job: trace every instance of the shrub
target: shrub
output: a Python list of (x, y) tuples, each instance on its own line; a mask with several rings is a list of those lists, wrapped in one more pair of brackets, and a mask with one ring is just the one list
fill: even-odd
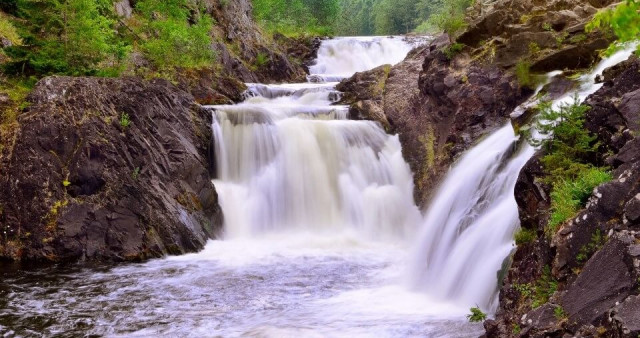
[(447, 58), (447, 59), (452, 60), (457, 54), (463, 50), (464, 46), (463, 44), (459, 43), (454, 43), (448, 46), (449, 47), (444, 48), (443, 52)]
[(191, 12), (186, 0), (143, 0), (136, 3), (136, 8), (141, 14), (142, 24), (138, 29), (139, 34), (146, 37), (141, 43), (141, 48), (147, 58), (159, 69), (164, 69), (178, 67), (198, 68), (210, 65), (215, 59), (215, 55), (211, 46), (212, 40), (210, 34), (213, 24), (212, 19), (206, 15), (198, 16), (196, 11)]
[(540, 278), (536, 283), (534, 289), (534, 299), (532, 303), (532, 307), (536, 308), (548, 302), (549, 298), (556, 292), (558, 287), (558, 282), (552, 277), (550, 268), (547, 264), (543, 269), (542, 274)]
[(533, 89), (537, 84), (538, 80), (536, 76), (531, 73), (530, 68), (531, 66), (529, 62), (520, 60), (515, 67), (515, 74), (518, 82), (520, 86)]
[(486, 320), (487, 316), (480, 308), (476, 306), (477, 307), (473, 307), (470, 309), (471, 313), (467, 315), (467, 319), (471, 322), (482, 322)]
[(583, 207), (594, 188), (603, 183), (612, 179), (606, 168), (596, 167), (591, 163), (595, 158), (599, 145), (594, 135), (584, 128), (585, 113), (589, 110), (588, 106), (579, 104), (576, 98), (572, 104), (562, 106), (554, 110), (549, 103), (544, 103), (539, 106), (541, 113), (537, 125), (540, 132), (550, 137), (541, 143), (547, 153), (541, 160), (547, 175), (543, 180), (552, 186), (551, 199), (551, 215), (547, 232), (550, 235), (556, 232), (559, 225), (577, 214), (580, 208)]

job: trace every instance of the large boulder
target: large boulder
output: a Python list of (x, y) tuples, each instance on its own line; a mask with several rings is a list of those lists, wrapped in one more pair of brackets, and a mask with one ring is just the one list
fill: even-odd
[(132, 78), (114, 79), (90, 78), (49, 77), (40, 81), (28, 99), (30, 107), (18, 117), (19, 125), (12, 142), (5, 147), (0, 157), (0, 259), (62, 261), (83, 259), (92, 260), (135, 260), (200, 250), (209, 238), (214, 237), (222, 222), (222, 213), (217, 201), (217, 195), (210, 178), (211, 114), (198, 106), (191, 95), (162, 80), (148, 81)]

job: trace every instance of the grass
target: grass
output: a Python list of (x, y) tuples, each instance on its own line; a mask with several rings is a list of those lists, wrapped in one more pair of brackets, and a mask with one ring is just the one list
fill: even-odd
[(578, 255), (576, 256), (576, 260), (580, 263), (584, 262), (592, 256), (596, 252), (602, 248), (606, 242), (606, 236), (603, 235), (600, 229), (596, 229), (591, 238), (591, 241), (587, 244), (580, 248)]
[(126, 113), (122, 113), (120, 117), (120, 126), (124, 129), (125, 129), (130, 126), (131, 122), (129, 115)]
[(531, 73), (531, 65), (528, 61), (521, 60), (516, 64), (515, 69), (515, 73), (519, 86), (533, 89), (538, 83), (538, 77)]
[(15, 27), (7, 17), (0, 12), (0, 36), (10, 41), (14, 45), (22, 45), (23, 42)]
[(548, 302), (551, 296), (557, 291), (558, 287), (558, 283), (552, 276), (550, 267), (548, 265), (543, 268), (542, 274), (540, 278), (536, 283), (533, 290), (533, 298), (532, 307), (536, 308)]
[(444, 53), (448, 60), (452, 60), (457, 54), (463, 50), (464, 46), (463, 44), (459, 43), (454, 43), (443, 49), (443, 53)]
[(597, 168), (593, 167), (580, 171), (575, 179), (563, 179), (556, 182), (553, 186), (551, 194), (551, 214), (549, 222), (549, 233), (555, 233), (558, 229), (559, 225), (578, 214), (579, 210), (582, 208), (593, 191), (595, 187), (612, 179), (611, 174), (601, 168)]
[(515, 237), (515, 241), (518, 246), (533, 242), (537, 239), (536, 231), (531, 229), (520, 228), (516, 233), (514, 237)]

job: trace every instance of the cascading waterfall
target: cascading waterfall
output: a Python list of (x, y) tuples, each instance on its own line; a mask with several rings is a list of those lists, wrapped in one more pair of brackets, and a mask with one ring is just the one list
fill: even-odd
[[(535, 152), (534, 148), (525, 142), (520, 142), (509, 123), (468, 151), (450, 170), (438, 191), (426, 214), (413, 257), (411, 276), (413, 287), (425, 291), (437, 298), (451, 300), (466, 307), (477, 306), (492, 312), (498, 307), (497, 290), (498, 274), (505, 259), (514, 248), (513, 235), (519, 226), (518, 211), (513, 191), (518, 176), (522, 168)], [(593, 70), (579, 79), (581, 84), (577, 91), (566, 94), (553, 102), (554, 107), (569, 103), (575, 98), (581, 101), (600, 88), (603, 84), (595, 84), (594, 80), (607, 68), (627, 59), (636, 47), (631, 46), (600, 62)], [(548, 76), (556, 76), (562, 72), (553, 72)], [(534, 137), (545, 137), (534, 132)]]
[[(329, 82), (338, 81), (351, 76), (356, 72), (366, 71), (385, 64), (395, 64), (403, 60), (408, 53), (412, 48), (414, 44), (406, 42), (400, 37), (380, 38), (382, 37), (360, 37), (358, 38), (351, 37), (347, 38), (337, 38), (323, 42), (318, 51), (318, 58), (315, 65), (311, 66), (309, 80), (313, 82)], [(424, 40), (416, 40), (418, 44), (424, 42)]]
[(331, 106), (331, 97), (336, 97), (332, 86), (303, 86), (252, 86), (248, 91), (262, 94), (250, 98), (241, 104), (230, 106), (219, 106), (215, 108), (214, 138), (216, 147), (218, 178), (215, 182), (226, 220), (225, 229), (227, 238), (242, 236), (254, 236), (268, 231), (293, 230), (336, 231), (347, 227), (374, 237), (382, 237), (396, 234), (402, 237), (418, 219), (419, 213), (413, 202), (411, 171), (402, 158), (401, 147), (397, 136), (389, 136), (375, 122), (347, 120), (347, 107)]

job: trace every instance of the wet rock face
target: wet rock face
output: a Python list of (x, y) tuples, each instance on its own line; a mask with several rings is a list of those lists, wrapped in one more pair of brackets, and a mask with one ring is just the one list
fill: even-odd
[[(613, 180), (596, 188), (583, 210), (560, 227), (559, 231), (550, 238), (543, 232), (549, 212), (548, 187), (538, 184), (545, 175), (539, 164), (540, 152), (523, 168), (516, 187), (515, 195), (518, 203), (522, 228), (536, 230), (537, 238), (533, 243), (519, 245), (513, 257), (513, 263), (500, 290), (500, 306), (495, 321), (487, 323), (487, 335), (496, 337), (515, 335), (510, 328), (519, 324), (521, 336), (561, 336), (565, 334), (580, 336), (637, 337), (640, 312), (637, 304), (640, 291), (640, 211), (640, 152), (640, 140), (635, 122), (640, 114), (640, 110), (631, 109), (640, 85), (640, 61), (633, 57), (622, 64), (605, 71), (603, 87), (587, 98), (586, 103), (592, 107), (587, 113), (585, 127), (596, 135), (601, 146), (599, 158), (593, 159), (594, 164), (608, 163), (612, 168)], [(522, 321), (522, 318), (530, 318), (541, 310), (532, 309), (530, 299), (522, 295), (518, 288), (539, 281), (544, 266), (548, 266), (558, 289), (543, 306), (561, 307), (563, 316), (559, 316), (553, 324)]]
[(165, 81), (146, 82), (135, 78), (113, 79), (50, 77), (40, 81), (29, 98), (31, 105), (19, 118), (19, 126), (12, 147), (0, 157), (0, 222), (3, 231), (0, 237), (0, 259), (64, 261), (81, 259), (98, 260), (136, 260), (199, 250), (221, 225), (222, 219), (215, 189), (210, 179), (209, 160), (211, 114), (197, 106), (192, 96)]
[(540, 1), (525, 1), (500, 0), (488, 2), (478, 2), (469, 10), (470, 25), (457, 41), (478, 49), (483, 56), (492, 58), (494, 63), (501, 67), (510, 68), (523, 59), (530, 62), (532, 71), (545, 72), (562, 69), (576, 69), (588, 67), (598, 59), (598, 50), (608, 47), (610, 40), (598, 33), (584, 34), (584, 27), (598, 10), (607, 6), (614, 2), (609, 0), (597, 1), (562, 0)]
[(382, 66), (370, 71), (356, 74), (339, 85), (337, 89), (344, 92), (342, 103), (351, 105), (351, 114), (353, 118), (378, 121), (389, 133), (398, 133), (403, 147), (403, 154), (414, 174), (415, 190), (414, 196), (418, 205), (424, 205), (435, 189), (438, 183), (458, 154), (469, 148), (479, 137), (496, 129), (507, 123), (510, 112), (529, 95), (530, 91), (520, 89), (514, 79), (498, 68), (472, 61), (463, 55), (450, 61), (442, 51), (449, 45), (449, 38), (444, 34), (429, 45), (413, 50), (404, 61), (392, 67)]

